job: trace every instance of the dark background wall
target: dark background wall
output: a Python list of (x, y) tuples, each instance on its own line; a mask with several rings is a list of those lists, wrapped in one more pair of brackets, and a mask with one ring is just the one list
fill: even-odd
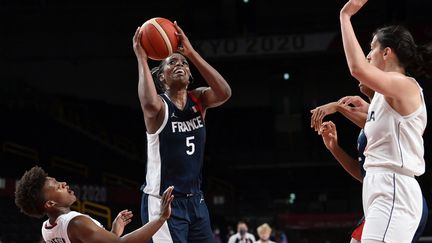
[[(288, 233), (291, 242), (347, 242), (349, 228), (361, 213), (361, 185), (344, 172), (323, 145), (320, 137), (309, 127), (310, 109), (343, 96), (359, 94), (356, 81), (349, 74), (343, 52), (339, 27), (339, 12), (345, 1), (271, 1), (251, 0), (247, 3), (239, 0), (205, 1), (168, 0), (148, 1), (127, 0), (123, 1), (1, 0), (0, 5), (0, 68), (1, 126), (0, 138), (3, 144), (0, 177), (15, 179), (34, 164), (41, 164), (50, 174), (79, 185), (99, 185), (108, 188), (107, 197), (102, 202), (115, 210), (125, 207), (134, 208), (137, 216), (132, 228), (139, 226), (139, 185), (144, 181), (145, 167), (145, 129), (137, 95), (137, 66), (132, 47), (132, 37), (137, 27), (150, 18), (159, 16), (178, 21), (198, 51), (227, 79), (233, 90), (233, 97), (223, 106), (207, 111), (208, 135), (203, 185), (211, 212), (213, 224), (225, 233), (227, 226), (234, 226), (238, 219), (248, 219), (252, 231), (261, 223), (266, 222)], [(404, 24), (411, 30), (419, 44), (431, 41), (432, 27), (429, 14), (431, 3), (424, 0), (370, 1), (352, 20), (359, 39), (366, 53), (373, 29), (388, 24)], [(338, 124), (340, 144), (355, 157), (358, 128), (337, 114), (327, 117)], [(283, 220), (285, 215), (313, 215), (318, 225), (326, 215), (334, 218), (344, 214), (355, 215), (347, 221), (335, 220), (318, 226), (310, 223), (302, 228), (298, 220)], [(419, 180), (426, 198), (430, 203), (430, 129), (428, 125), (425, 137), (427, 171)], [(424, 89), (427, 103), (430, 107), (431, 80), (419, 80)], [(4, 195), (2, 207), (13, 207), (11, 193)], [(206, 85), (193, 69), (196, 81), (193, 86)], [(58, 158), (72, 162), (65, 166), (58, 166)], [(133, 200), (116, 200), (117, 194)], [(26, 152), (16, 153), (16, 145)], [(429, 224), (425, 235), (432, 234)], [(290, 74), (288, 81), (283, 78), (285, 73)], [(114, 182), (106, 178), (121, 178)], [(84, 167), (88, 174), (80, 174)], [(150, 61), (152, 67), (158, 63)]]

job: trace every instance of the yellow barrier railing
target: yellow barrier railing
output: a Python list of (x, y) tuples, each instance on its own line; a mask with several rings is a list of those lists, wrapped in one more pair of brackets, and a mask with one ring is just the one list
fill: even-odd
[(81, 206), (82, 208), (81, 201), (77, 199), (75, 203), (70, 206), (71, 209), (75, 211), (81, 212)]
[(103, 218), (106, 219), (107, 227), (109, 229), (111, 229), (111, 222), (112, 224), (111, 217), (111, 210), (109, 207), (105, 206), (95, 203), (89, 201), (85, 201), (82, 203), (81, 210), (82, 208), (82, 213), (88, 214), (92, 214)]
[[(109, 230), (112, 226), (112, 221), (111, 210), (109, 207), (96, 203), (88, 201), (84, 201), (76, 200), (76, 201), (70, 208), (75, 211), (77, 211), (81, 213), (86, 214), (90, 216), (97, 216), (106, 220), (105, 224)], [(103, 224), (105, 223), (103, 222), (99, 222)]]

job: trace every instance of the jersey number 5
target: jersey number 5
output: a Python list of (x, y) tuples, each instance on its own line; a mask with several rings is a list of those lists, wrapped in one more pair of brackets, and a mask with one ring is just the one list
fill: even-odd
[(189, 136), (191, 137), (186, 137), (186, 145), (188, 148), (186, 151), (187, 154), (190, 155), (194, 154), (195, 150), (195, 145), (192, 140), (196, 137), (192, 136)]

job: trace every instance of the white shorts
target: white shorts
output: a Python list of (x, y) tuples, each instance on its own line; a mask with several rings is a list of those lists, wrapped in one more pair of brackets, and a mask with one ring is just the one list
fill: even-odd
[[(149, 222), (159, 217), (161, 210), (161, 199), (158, 197), (154, 197), (156, 196), (149, 195), (148, 198), (148, 212)], [(171, 243), (173, 242), (169, 229), (167, 222), (165, 222), (162, 226), (152, 237), (153, 242), (164, 243)]]
[(414, 177), (404, 175), (393, 172), (387, 169), (369, 168), (363, 181), (363, 208), (365, 215), (365, 223), (362, 236), (362, 240), (375, 240), (390, 243), (411, 243), (420, 221), (422, 213), (422, 193), (419, 185), (417, 181)]

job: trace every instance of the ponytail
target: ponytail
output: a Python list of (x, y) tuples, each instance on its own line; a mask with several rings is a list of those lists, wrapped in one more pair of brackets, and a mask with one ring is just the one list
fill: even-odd
[(374, 33), (382, 48), (389, 47), (395, 52), (401, 65), (406, 69), (407, 73), (411, 75), (415, 78), (419, 78), (423, 77), (427, 78), (432, 77), (432, 43), (421, 46), (416, 45), (413, 37), (409, 31), (404, 26), (398, 25), (390, 25), (377, 29)]
[(414, 61), (415, 66), (411, 72), (417, 77), (419, 77), (432, 78), (432, 42), (424, 45), (418, 46), (417, 47), (417, 53), (415, 63)]

